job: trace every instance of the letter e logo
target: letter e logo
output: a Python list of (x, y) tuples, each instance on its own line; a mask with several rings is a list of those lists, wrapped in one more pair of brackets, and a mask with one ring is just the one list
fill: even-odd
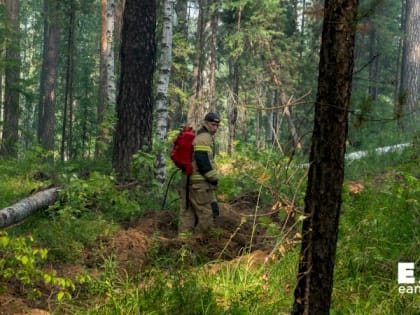
[(414, 273), (415, 265), (416, 264), (412, 263), (405, 262), (403, 263), (398, 263), (398, 283), (401, 284), (411, 284), (415, 283)]

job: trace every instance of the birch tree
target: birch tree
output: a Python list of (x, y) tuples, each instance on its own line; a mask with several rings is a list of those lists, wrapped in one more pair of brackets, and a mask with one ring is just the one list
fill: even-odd
[(115, 9), (115, 4), (114, 0), (101, 0), (101, 25), (100, 48), (100, 59), (99, 74), (100, 78), (98, 106), (97, 111), (97, 126), (98, 130), (95, 148), (95, 156), (99, 157), (103, 155), (103, 149), (107, 142), (108, 134), (107, 128), (104, 124), (105, 122), (105, 116), (109, 109), (115, 105), (115, 66), (113, 41), (114, 37)]
[(161, 52), (159, 68), (159, 72), (157, 86), (156, 104), (157, 122), (157, 138), (162, 144), (159, 150), (158, 149), (156, 168), (157, 179), (160, 184), (164, 184), (166, 177), (166, 151), (163, 144), (167, 138), (168, 120), (168, 89), (171, 71), (172, 49), (172, 44), (173, 26), (175, 14), (175, 8), (176, 0), (165, 0), (164, 3), (163, 30), (161, 46)]

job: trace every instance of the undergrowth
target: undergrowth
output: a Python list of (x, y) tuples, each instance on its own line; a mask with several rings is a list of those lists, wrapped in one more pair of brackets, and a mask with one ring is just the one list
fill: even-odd
[[(135, 275), (120, 273), (117, 260), (113, 256), (105, 257), (94, 273), (84, 266), (75, 279), (76, 290), (72, 300), (56, 304), (50, 311), (54, 314), (287, 314), (291, 308), (296, 277), (299, 245), (283, 247), (283, 235), (276, 234), (276, 226), (271, 222), (259, 222), (270, 227), (278, 241), (276, 247), (263, 263), (253, 264), (246, 258), (243, 263), (197, 260), (196, 264), (184, 263), (182, 254), (162, 257), (160, 251), (150, 253), (155, 263)], [(420, 310), (420, 294), (399, 294), (397, 279), (397, 263), (404, 261), (419, 262), (420, 223), (418, 151), (413, 149), (383, 160), (373, 156), (370, 161), (355, 161), (348, 165), (348, 180), (345, 184), (336, 261), (333, 300), (330, 314), (418, 314)], [(58, 202), (46, 212), (41, 213), (8, 230), (11, 236), (30, 233), (38, 246), (42, 245), (48, 248), (50, 263), (82, 263), (82, 252), (99, 237), (113, 234), (120, 224), (140, 217), (145, 209), (159, 208), (163, 193), (157, 189), (145, 194), (138, 188), (127, 191), (117, 189), (112, 175), (91, 171), (87, 177), (69, 172), (59, 180), (65, 187)], [(302, 211), (306, 170), (293, 160), (273, 152), (261, 152), (243, 149), (234, 160), (224, 155), (218, 159), (223, 174), (220, 186), (220, 196), (227, 202), (245, 191), (258, 191), (261, 204), (289, 207), (298, 213)], [(50, 182), (38, 182), (28, 175), (40, 165), (28, 167), (13, 161), (1, 161), (0, 168), (4, 171), (1, 195), (5, 206), (35, 188)], [(359, 183), (357, 192), (348, 187), (349, 181)], [(169, 187), (171, 199), (176, 194), (173, 187)], [(169, 207), (176, 209), (176, 202)], [(7, 188), (13, 184), (15, 189)]]

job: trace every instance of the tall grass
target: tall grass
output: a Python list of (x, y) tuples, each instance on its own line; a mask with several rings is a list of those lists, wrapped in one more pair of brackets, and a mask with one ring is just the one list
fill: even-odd
[[(374, 157), (348, 164), (348, 180), (357, 180), (364, 187), (360, 192), (344, 189), (331, 314), (418, 314), (420, 310), (420, 294), (399, 294), (397, 279), (397, 263), (404, 261), (418, 262), (420, 258), (420, 175), (418, 167), (418, 154), (413, 150), (381, 159)], [(88, 270), (78, 276), (76, 282), (77, 290), (72, 300), (59, 302), (50, 310), (54, 314), (176, 314), (182, 315), (205, 314), (289, 314), (293, 301), (293, 291), (296, 280), (299, 246), (280, 251), (281, 241), (266, 260), (256, 264), (246, 258), (240, 263), (233, 261), (226, 262), (197, 260), (192, 265), (175, 256), (165, 256), (164, 260), (156, 259), (154, 264), (135, 275), (129, 275), (119, 272), (117, 261), (112, 257), (104, 257), (102, 265), (94, 272)], [(141, 214), (143, 205), (149, 205), (153, 200), (143, 200), (135, 206), (131, 195), (127, 195), (114, 191), (110, 177), (92, 172), (90, 178), (85, 180), (77, 178), (70, 182), (60, 204), (48, 213), (33, 220), (31, 225), (25, 223), (11, 230), (34, 234), (45, 232), (42, 242), (51, 246), (50, 252), (57, 260), (79, 262), (70, 258), (80, 252), (102, 232), (111, 233), (118, 215), (128, 219), (134, 214)], [(263, 201), (268, 202), (291, 200), (290, 205), (298, 208), (302, 206), (304, 186), (302, 182), (303, 170), (299, 169), (287, 158), (276, 155), (253, 151), (235, 161), (230, 161), (234, 167), (232, 172), (226, 172), (221, 187), (229, 198), (247, 190), (254, 190), (261, 187)], [(27, 187), (37, 186), (23, 174), (28, 171), (28, 167), (1, 161), (0, 168), (6, 170), (4, 179), (21, 187), (16, 195), (25, 194)], [(6, 188), (0, 194), (8, 202), (13, 199)], [(23, 172), (12, 171), (15, 166), (25, 168)], [(271, 172), (260, 172), (269, 168)]]

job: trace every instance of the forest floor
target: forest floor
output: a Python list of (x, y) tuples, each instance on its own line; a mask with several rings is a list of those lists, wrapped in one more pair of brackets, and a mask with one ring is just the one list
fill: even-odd
[[(181, 249), (188, 250), (188, 259), (205, 263), (213, 261), (224, 262), (235, 262), (243, 257), (249, 258), (248, 262), (258, 264), (266, 262), (273, 253), (274, 246), (273, 241), (274, 237), (268, 234), (268, 225), (255, 224), (254, 219), (255, 210), (258, 204), (258, 221), (263, 217), (269, 218), (268, 222), (274, 222), (281, 232), (291, 235), (289, 245), (293, 246), (293, 239), (298, 233), (293, 230), (295, 211), (284, 205), (263, 205), (259, 204), (258, 192), (251, 192), (243, 195), (228, 203), (220, 203), (220, 216), (215, 219), (216, 233), (199, 238), (194, 237), (184, 240), (177, 238), (177, 230), (175, 213), (168, 211), (154, 211), (148, 212), (135, 222), (128, 223), (110, 237), (100, 240), (91, 248), (86, 249), (82, 264), (74, 265), (57, 265), (53, 266), (59, 275), (72, 279), (82, 270), (91, 270), (93, 275), (98, 272), (98, 268), (104, 261), (104, 257), (114, 256), (118, 263), (119, 268), (123, 269), (127, 274), (136, 274), (140, 270), (148, 268), (159, 255), (165, 255), (175, 260), (179, 258)], [(30, 314), (35, 315), (48, 314), (47, 309), (54, 298), (48, 298), (48, 291), (42, 287), (43, 297), (35, 300), (22, 297), (22, 285), (13, 281), (8, 281), (5, 292), (0, 292), (0, 314)], [(279, 219), (279, 211), (285, 211), (283, 223)]]

